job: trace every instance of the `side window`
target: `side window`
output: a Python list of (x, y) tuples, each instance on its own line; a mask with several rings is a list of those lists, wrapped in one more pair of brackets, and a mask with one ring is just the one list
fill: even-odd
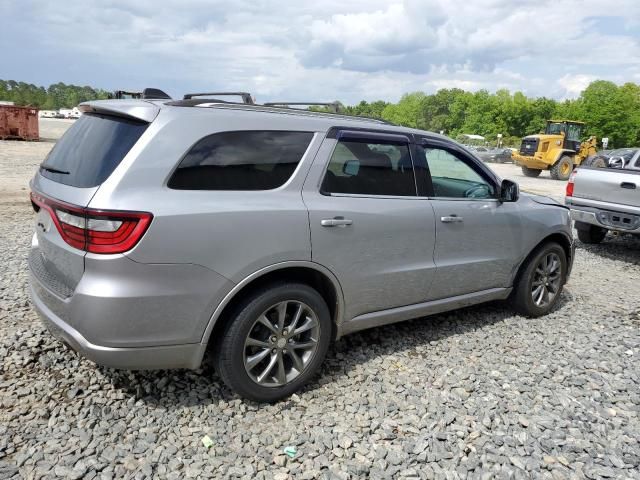
[(217, 133), (203, 138), (192, 147), (180, 163), (168, 184), (169, 188), (187, 190), (269, 190), (281, 186), (290, 178), (305, 152), (314, 134), (309, 132), (272, 131), (235, 131)]
[(443, 149), (426, 147), (419, 147), (418, 151), (424, 154), (430, 173), (435, 196), (450, 198), (495, 198), (496, 193), (493, 185), (456, 154)]
[(362, 140), (342, 140), (338, 141), (331, 158), (323, 181), (322, 192), (327, 193), (397, 196), (416, 196), (416, 190), (414, 174), (408, 144), (398, 143)]
[(568, 125), (567, 130), (567, 139), (571, 141), (580, 141), (581, 131), (581, 125), (577, 125), (573, 124), (575, 125)]

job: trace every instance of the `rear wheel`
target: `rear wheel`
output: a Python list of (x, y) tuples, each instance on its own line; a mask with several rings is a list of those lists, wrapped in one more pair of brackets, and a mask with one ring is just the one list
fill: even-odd
[(567, 180), (571, 174), (573, 169), (573, 162), (571, 157), (566, 156), (562, 156), (553, 166), (550, 170), (550, 174), (553, 179), (560, 180)]
[(580, 222), (576, 222), (575, 226), (577, 231), (579, 240), (583, 243), (588, 244), (598, 244), (602, 242), (606, 236), (608, 230), (604, 228), (589, 224)]
[(564, 249), (558, 243), (547, 243), (536, 250), (529, 258), (517, 280), (512, 295), (512, 303), (514, 308), (518, 313), (530, 317), (538, 317), (546, 314), (552, 310), (558, 301), (566, 280), (567, 268), (567, 261)]
[(327, 305), (317, 291), (307, 285), (294, 283), (273, 285), (250, 296), (240, 304), (226, 330), (216, 346), (215, 358), (216, 368), (224, 382), (232, 389), (243, 397), (260, 402), (272, 402), (291, 395), (309, 381), (318, 370), (324, 358), (331, 339), (331, 319)]
[(521, 167), (521, 168), (524, 175), (528, 177), (538, 177), (541, 173), (542, 169), (535, 169), (524, 166)]

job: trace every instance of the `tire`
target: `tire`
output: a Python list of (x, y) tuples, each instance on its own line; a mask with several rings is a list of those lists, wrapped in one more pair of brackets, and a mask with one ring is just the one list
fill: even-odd
[(580, 222), (576, 222), (575, 226), (578, 234), (578, 238), (582, 243), (589, 244), (598, 244), (602, 242), (606, 236), (608, 230), (604, 228), (593, 225)]
[(567, 180), (571, 174), (573, 170), (573, 162), (571, 158), (567, 156), (563, 156), (551, 167), (550, 172), (551, 178), (558, 180)]
[(529, 168), (525, 166), (522, 166), (521, 168), (524, 175), (528, 177), (538, 177), (541, 173), (542, 169), (537, 169)]
[[(564, 285), (566, 281), (567, 269), (567, 261), (566, 254), (562, 246), (554, 242), (550, 242), (542, 245), (533, 252), (525, 262), (515, 283), (511, 298), (511, 303), (515, 311), (526, 317), (537, 317), (545, 315), (553, 309), (559, 300)], [(540, 274), (541, 264), (551, 258), (558, 261), (557, 278), (555, 274), (550, 275)], [(550, 295), (542, 300), (549, 300), (541, 304), (535, 303), (539, 293), (538, 287), (533, 284), (541, 281), (541, 285)], [(554, 294), (551, 299), (552, 286)], [(543, 290), (542, 295), (546, 296)], [(548, 287), (544, 282), (547, 281)]]
[[(273, 402), (289, 396), (298, 390), (316, 374), (325, 356), (332, 337), (332, 322), (328, 307), (318, 292), (305, 284), (293, 283), (279, 283), (270, 285), (249, 295), (234, 311), (222, 335), (215, 344), (214, 360), (217, 371), (226, 385), (243, 397), (258, 402)], [(293, 324), (297, 310), (300, 304), (303, 312), (293, 331), (299, 331), (303, 326), (316, 325), (297, 335), (287, 335), (286, 328)], [(290, 353), (292, 345), (311, 345), (315, 339), (315, 346), (308, 350), (293, 349), (295, 356)], [(260, 341), (260, 345), (245, 345), (248, 337)], [(280, 306), (284, 304), (284, 322), (279, 324)], [(258, 319), (265, 316), (271, 328)], [(294, 360), (296, 356), (301, 369), (296, 369)], [(260, 378), (265, 371), (265, 377)]]
[(598, 156), (592, 156), (594, 157), (589, 157), (584, 160), (581, 164), (581, 166), (596, 168), (607, 168), (608, 164), (606, 159), (604, 157)]

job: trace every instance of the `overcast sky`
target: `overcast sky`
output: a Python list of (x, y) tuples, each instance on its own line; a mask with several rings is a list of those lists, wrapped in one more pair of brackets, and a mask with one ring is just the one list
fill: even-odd
[(44, 85), (60, 81), (109, 89), (141, 89), (148, 86), (160, 87), (176, 97), (190, 91), (243, 90), (252, 92), (259, 100), (338, 100), (352, 104), (362, 99), (395, 101), (405, 92), (457, 87), (469, 90), (505, 88), (562, 99), (575, 97), (593, 79), (608, 79), (620, 84), (629, 81), (640, 83), (640, 0), (485, 0), (475, 1), (417, 0), (395, 1), (363, 0), (135, 0), (70, 0), (60, 1), (0, 0), (0, 77)]

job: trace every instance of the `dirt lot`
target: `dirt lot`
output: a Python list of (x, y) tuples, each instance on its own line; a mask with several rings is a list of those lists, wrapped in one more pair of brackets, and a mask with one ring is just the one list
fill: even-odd
[[(552, 478), (640, 478), (640, 370), (636, 362), (640, 352), (640, 240), (610, 236), (598, 247), (579, 246), (573, 273), (558, 308), (546, 317), (532, 320), (515, 315), (505, 304), (497, 303), (349, 335), (332, 346), (319, 378), (292, 399), (272, 405), (257, 405), (237, 399), (207, 366), (198, 371), (122, 372), (100, 368), (78, 357), (51, 337), (38, 321), (27, 294), (26, 258), (31, 238), (33, 214), (28, 201), (28, 180), (54, 143), (4, 142), (0, 142), (0, 423), (0, 478), (189, 478), (304, 479), (390, 478), (487, 479)], [(527, 179), (512, 165), (494, 166), (500, 175), (517, 180), (525, 189), (562, 199), (564, 184), (547, 178)], [(54, 139), (71, 123), (47, 119), (41, 123), (41, 136)], [(298, 452), (291, 458), (282, 452), (285, 446), (295, 446)], [(207, 434), (215, 444), (207, 450), (200, 441)]]

